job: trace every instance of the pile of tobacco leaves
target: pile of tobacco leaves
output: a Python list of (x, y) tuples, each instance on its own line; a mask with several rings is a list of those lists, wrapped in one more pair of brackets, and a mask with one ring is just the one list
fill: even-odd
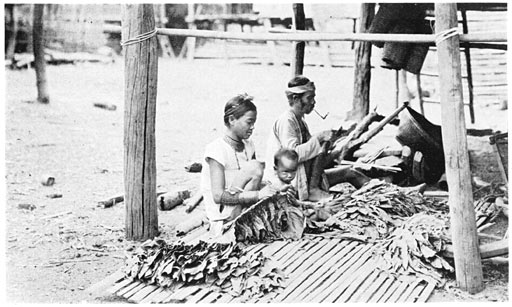
[(265, 199), (253, 205), (232, 221), (224, 226), (224, 231), (234, 231), (234, 235), (237, 242), (259, 243), (260, 242), (270, 242), (281, 239), (287, 239), (296, 240), (302, 237), (306, 224), (306, 217), (301, 209), (290, 204), (285, 196), (279, 195), (274, 197)]
[(398, 225), (402, 224), (404, 219), (420, 212), (428, 212), (432, 214), (442, 214), (448, 210), (445, 202), (441, 202), (433, 199), (424, 198), (418, 191), (402, 188), (390, 183), (378, 180), (371, 180), (371, 181), (348, 197), (338, 197), (323, 205), (330, 210), (331, 216), (323, 223), (316, 223), (315, 225), (323, 226), (325, 230), (339, 229), (342, 233), (353, 234), (371, 241), (386, 238), (393, 229)]
[(221, 291), (229, 293), (233, 296), (247, 299), (256, 295), (261, 296), (275, 289), (280, 288), (284, 277), (281, 271), (271, 264), (273, 263), (261, 253), (247, 253), (239, 243), (210, 243), (202, 241), (194, 245), (186, 245), (182, 243), (168, 244), (163, 240), (158, 239), (146, 241), (132, 253), (127, 255), (124, 272), (127, 278), (136, 279), (149, 284), (154, 284), (162, 287), (174, 289), (184, 285), (197, 284), (204, 284), (208, 286), (218, 287)]
[(446, 248), (446, 244), (451, 242), (449, 234), (449, 224), (447, 218), (443, 219), (424, 213), (420, 213), (412, 216), (399, 226), (385, 239), (377, 242), (373, 250), (378, 268), (383, 271), (391, 274), (401, 279), (410, 277), (415, 279), (420, 278), (427, 280), (432, 279), (436, 281), (438, 287), (443, 286), (444, 281), (442, 272), (453, 272), (454, 268), (440, 255)]

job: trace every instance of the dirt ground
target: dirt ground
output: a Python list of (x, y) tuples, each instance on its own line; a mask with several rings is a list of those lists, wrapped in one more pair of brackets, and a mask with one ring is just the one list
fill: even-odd
[[(123, 301), (110, 297), (91, 297), (85, 290), (122, 267), (124, 251), (135, 243), (124, 240), (124, 203), (105, 209), (97, 207), (98, 201), (123, 193), (123, 60), (119, 57), (114, 64), (85, 64), (52, 66), (47, 68), (51, 101), (48, 105), (36, 104), (35, 74), (33, 70), (5, 71), (6, 80), (5, 129), (7, 203), (5, 207), (6, 233), (6, 301), (10, 303), (102, 303)], [(160, 59), (159, 65), (156, 128), (157, 185), (159, 190), (187, 189), (198, 190), (199, 175), (185, 172), (184, 165), (200, 161), (205, 144), (223, 133), (222, 111), (224, 103), (233, 95), (243, 92), (253, 95), (258, 108), (258, 120), (253, 138), (259, 158), (263, 159), (266, 136), (275, 117), (287, 108), (283, 90), (290, 75), (290, 67), (284, 66), (230, 64), (220, 60), (186, 62)], [(353, 68), (325, 68), (307, 66), (304, 72), (317, 84), (317, 108), (320, 113), (330, 113), (325, 121), (313, 114), (307, 118), (312, 131), (339, 127), (351, 105)], [(508, 265), (486, 265), (483, 270), (487, 289), (482, 294), (468, 297), (452, 291), (439, 290), (432, 301), (463, 300), (508, 301)], [(378, 105), (378, 112), (387, 116), (394, 108), (394, 73), (379, 68), (374, 70), (372, 77), (372, 106)], [(487, 138), (478, 138), (469, 143), (482, 165), (478, 174), (485, 180), (496, 178), (497, 170)], [(494, 106), (477, 107), (477, 127), (507, 131), (507, 113)], [(174, 226), (187, 217), (183, 206), (171, 211), (159, 211), (159, 224), (163, 239), (175, 240)], [(427, 114), (433, 122), (440, 123), (438, 105), (427, 106)], [(50, 187), (41, 185), (41, 179), (47, 175), (55, 176), (55, 184)], [(110, 111), (94, 107), (94, 103), (115, 104), (118, 110)], [(34, 205), (34, 210), (18, 208), (24, 204)], [(62, 198), (48, 198), (55, 193), (62, 194)], [(394, 133), (391, 127), (383, 135)]]

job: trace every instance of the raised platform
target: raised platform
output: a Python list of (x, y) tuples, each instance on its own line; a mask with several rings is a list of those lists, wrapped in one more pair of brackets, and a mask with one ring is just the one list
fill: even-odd
[[(435, 280), (426, 281), (421, 279), (407, 280), (400, 280), (379, 270), (374, 261), (370, 249), (372, 245), (355, 241), (307, 235), (303, 239), (296, 241), (277, 241), (270, 244), (261, 244), (253, 245), (248, 248), (249, 253), (262, 252), (265, 256), (270, 257), (287, 276), (284, 289), (280, 291), (270, 293), (260, 298), (250, 300), (249, 303), (277, 303), (281, 302), (304, 303), (376, 302), (424, 302), (428, 299), (435, 287)], [(130, 302), (137, 303), (241, 303), (240, 299), (214, 289), (199, 285), (186, 286), (176, 289), (166, 289), (153, 285), (149, 285), (136, 281), (125, 279), (119, 271), (100, 287), (110, 293), (125, 298)]]

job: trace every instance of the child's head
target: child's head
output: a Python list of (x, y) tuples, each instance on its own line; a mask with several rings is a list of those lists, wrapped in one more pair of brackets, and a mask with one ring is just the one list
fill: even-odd
[(257, 111), (256, 107), (252, 101), (253, 99), (252, 97), (246, 94), (239, 94), (228, 101), (225, 106), (224, 113), (224, 122), (227, 127), (231, 130), (241, 139), (245, 139), (249, 138), (252, 133), (256, 119), (257, 115)]
[(274, 156), (274, 169), (276, 172), (278, 178), (284, 183), (288, 184), (295, 178), (297, 170), (298, 164), (298, 155), (296, 151), (291, 149), (281, 148), (276, 153)]

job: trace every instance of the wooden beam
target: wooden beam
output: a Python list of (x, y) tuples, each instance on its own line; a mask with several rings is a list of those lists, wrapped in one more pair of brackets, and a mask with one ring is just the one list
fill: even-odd
[[(292, 57), (291, 66), (292, 72), (292, 76), (303, 75), (304, 62), (305, 46), (305, 42), (301, 41), (294, 41), (293, 44)], [(297, 3), (293, 3), (293, 28), (296, 30), (305, 30), (305, 17), (304, 8), (303, 4)]]
[[(375, 42), (379, 41), (386, 42), (419, 43), (435, 43), (435, 35), (427, 34), (384, 34), (362, 33), (327, 33), (308, 31), (291, 31), (287, 33), (263, 33), (229, 32), (205, 30), (195, 30), (171, 28), (158, 28), (157, 33), (162, 35), (194, 37), (199, 38), (228, 39), (250, 41), (347, 41), (356, 41)], [(494, 43), (507, 42), (507, 32), (474, 32), (476, 33), (460, 34), (459, 38), (461, 42), (492, 42)], [(104, 30), (110, 33), (120, 33), (120, 27), (113, 25), (105, 25)]]
[[(481, 261), (478, 246), (478, 242), (472, 191), (471, 176), (469, 165), (469, 158), (463, 105), (459, 37), (455, 35), (438, 43), (438, 63), (442, 117), (442, 132), (446, 171), (449, 193), (450, 218), (455, 262), (456, 279), (460, 288), (472, 294), (479, 292), (483, 289), (483, 279)], [(457, 27), (457, 7), (455, 3), (435, 3), (436, 33)]]
[[(354, 84), (352, 110), (347, 115), (347, 117), (356, 120), (360, 120), (369, 113), (370, 97), (371, 64), (371, 52), (372, 44), (369, 42), (359, 42), (356, 44), (355, 57), (356, 55), (354, 74)], [(361, 3), (361, 21), (359, 31), (359, 33), (366, 33), (368, 30), (375, 14), (375, 3)]]
[[(129, 45), (124, 45), (125, 70), (124, 155), (125, 219), (126, 239), (142, 241), (154, 238), (158, 233), (158, 218), (156, 190), (155, 135), (155, 123), (158, 61), (157, 52), (157, 40), (155, 36), (148, 39)], [(155, 18), (152, 4), (128, 4), (123, 7), (123, 17), (122, 22), (123, 30), (122, 37), (124, 41), (151, 31), (155, 28)]]

